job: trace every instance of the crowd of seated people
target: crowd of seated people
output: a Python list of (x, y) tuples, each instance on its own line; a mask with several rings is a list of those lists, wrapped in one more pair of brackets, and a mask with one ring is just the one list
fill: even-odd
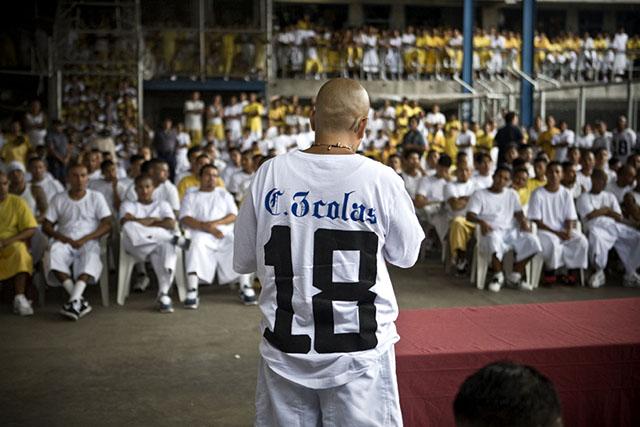
[[(184, 103), (184, 119), (157, 118), (158, 126), (143, 137), (117, 142), (93, 131), (79, 139), (74, 124), (65, 117), (38, 125), (34, 117), (44, 114), (35, 102), (26, 115), (12, 122), (0, 141), (0, 259), (0, 281), (13, 283), (15, 291), (14, 311), (24, 315), (34, 312), (24, 290), (35, 270), (43, 273), (49, 286), (63, 286), (69, 298), (60, 312), (72, 319), (79, 319), (92, 310), (84, 295), (86, 286), (99, 280), (103, 267), (100, 252), (100, 239), (123, 238), (123, 247), (136, 261), (131, 281), (133, 290), (145, 291), (152, 280), (158, 283), (157, 306), (162, 313), (175, 310), (169, 293), (176, 274), (176, 253), (183, 251), (186, 282), (185, 308), (196, 309), (200, 303), (198, 287), (205, 283), (238, 283), (242, 303), (256, 303), (253, 276), (236, 274), (231, 267), (233, 222), (257, 167), (265, 160), (292, 150), (305, 150), (315, 141), (309, 118), (314, 102), (303, 103), (297, 98), (273, 98), (268, 105), (256, 94), (239, 94), (224, 102), (222, 96), (192, 93)], [(529, 290), (535, 288), (524, 268), (536, 255), (544, 260), (543, 283), (576, 283), (580, 270), (592, 269), (587, 281), (593, 288), (605, 284), (607, 275), (622, 273), (624, 286), (639, 286), (639, 252), (633, 249), (640, 241), (640, 179), (635, 179), (640, 163), (636, 135), (621, 115), (611, 132), (602, 120), (577, 133), (552, 117), (538, 118), (529, 130), (520, 126), (513, 112), (481, 124), (462, 122), (453, 113), (446, 117), (435, 104), (427, 110), (414, 101), (384, 102), (370, 110), (366, 135), (358, 152), (386, 164), (401, 175), (428, 235), (425, 249), (443, 251), (457, 274), (468, 274), (473, 241), (491, 258), (488, 289), (495, 292), (507, 285)], [(505, 266), (505, 253), (514, 250), (514, 266)], [(608, 257), (611, 248), (616, 248), (617, 258)]]
[[(372, 26), (337, 30), (313, 23), (308, 16), (294, 24), (283, 27), (275, 36), (275, 54), (278, 76), (317, 79), (334, 76), (373, 79), (442, 79), (461, 74), (463, 58), (463, 37), (460, 29), (452, 28), (407, 27), (403, 30), (382, 30)], [(636, 35), (630, 38), (621, 27), (615, 34), (600, 33), (579, 35), (568, 33), (552, 38), (543, 33), (537, 33), (534, 40), (535, 52), (534, 60), (536, 71), (558, 80), (575, 81), (579, 80), (598, 81), (621, 79), (640, 52), (640, 36)], [(512, 31), (499, 31), (494, 28), (488, 30), (475, 28), (473, 40), (473, 70), (479, 78), (493, 79), (499, 76), (510, 76), (507, 70), (514, 65), (519, 67), (522, 43), (520, 34)]]

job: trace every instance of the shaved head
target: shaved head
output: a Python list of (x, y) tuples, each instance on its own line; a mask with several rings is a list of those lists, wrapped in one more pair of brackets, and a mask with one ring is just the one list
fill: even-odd
[(362, 120), (367, 118), (370, 106), (369, 97), (366, 91), (359, 83), (354, 80), (343, 78), (337, 78), (330, 80), (321, 87), (318, 93), (315, 108), (315, 130), (318, 132), (335, 132), (356, 131)]

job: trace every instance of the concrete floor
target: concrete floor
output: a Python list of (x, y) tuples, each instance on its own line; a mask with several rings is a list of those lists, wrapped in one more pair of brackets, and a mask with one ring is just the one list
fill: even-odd
[[(132, 295), (123, 308), (114, 304), (106, 309), (99, 305), (99, 289), (95, 287), (87, 292), (95, 310), (78, 322), (67, 321), (57, 314), (63, 299), (60, 289), (48, 291), (46, 305), (29, 318), (20, 318), (10, 313), (9, 306), (0, 306), (0, 422), (3, 426), (139, 425), (210, 425), (214, 426), (251, 425), (254, 413), (253, 399), (256, 377), (259, 311), (256, 307), (244, 307), (235, 292), (225, 287), (204, 287), (201, 292), (201, 307), (196, 311), (187, 311), (178, 306), (172, 315), (163, 315), (154, 311), (154, 290)], [(617, 283), (597, 290), (565, 287), (541, 288), (529, 293), (506, 289), (498, 294), (476, 290), (465, 279), (446, 276), (437, 260), (422, 261), (410, 270), (392, 269), (391, 273), (401, 309), (524, 303), (639, 296), (640, 290), (623, 288)]]

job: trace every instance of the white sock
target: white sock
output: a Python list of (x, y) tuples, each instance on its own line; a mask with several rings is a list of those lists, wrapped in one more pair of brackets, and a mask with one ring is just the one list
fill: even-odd
[(66, 292), (70, 295), (73, 293), (74, 286), (73, 281), (69, 278), (62, 282), (62, 285)]
[(197, 297), (198, 291), (198, 284), (199, 280), (197, 275), (195, 274), (189, 274), (187, 277), (187, 291), (188, 289), (187, 297), (189, 298), (193, 298)]
[(20, 294), (15, 294), (14, 299), (22, 302), (26, 302), (27, 300), (24, 294), (22, 293)]
[(241, 291), (246, 289), (248, 288), (252, 288), (250, 280), (251, 275), (249, 274), (242, 274), (239, 279), (239, 283)]
[(521, 273), (517, 272), (512, 272), (510, 275), (510, 281), (513, 283), (517, 283), (521, 280), (522, 276)]
[(81, 298), (84, 291), (86, 287), (86, 282), (82, 280), (78, 280), (73, 288), (72, 292), (71, 292), (69, 301), (79, 300)]

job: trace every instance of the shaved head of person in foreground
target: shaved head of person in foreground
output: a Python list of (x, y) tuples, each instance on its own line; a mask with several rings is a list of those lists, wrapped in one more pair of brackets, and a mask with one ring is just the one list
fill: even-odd
[[(319, 146), (321, 151), (333, 148), (345, 148), (352, 152), (356, 151), (364, 135), (367, 124), (370, 105), (368, 93), (359, 83), (353, 80), (342, 78), (336, 78), (329, 81), (322, 86), (318, 93), (315, 108), (311, 116), (311, 125), (316, 134), (314, 146)], [(313, 147), (311, 151), (319, 151)]]

